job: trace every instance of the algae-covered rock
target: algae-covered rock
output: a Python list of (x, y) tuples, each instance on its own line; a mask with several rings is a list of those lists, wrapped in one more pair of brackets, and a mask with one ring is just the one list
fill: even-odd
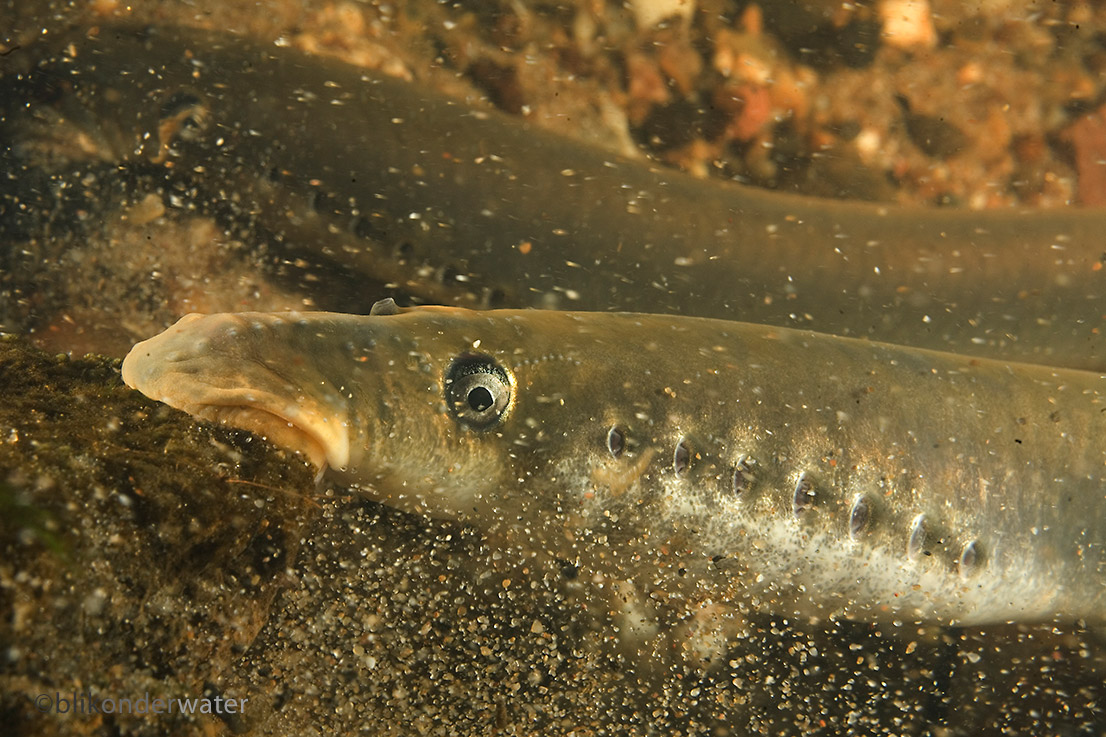
[(194, 424), (187, 416), (149, 401), (122, 386), (116, 361), (91, 357), (73, 360), (42, 354), (20, 339), (0, 341), (0, 510), (0, 654), (0, 711), (7, 735), (209, 732), (216, 717), (104, 713), (112, 699), (218, 696), (228, 666), (249, 646), (264, 622), (300, 545), (302, 530), (316, 513), (312, 475), (307, 467), (247, 435)]

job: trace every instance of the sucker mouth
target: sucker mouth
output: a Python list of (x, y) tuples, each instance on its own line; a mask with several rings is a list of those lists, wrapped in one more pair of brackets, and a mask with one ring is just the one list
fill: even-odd
[[(213, 359), (172, 352), (167, 356), (163, 344), (150, 346), (148, 341), (138, 345), (124, 361), (121, 376), (127, 385), (154, 399), (197, 417), (253, 432), (280, 446), (302, 454), (321, 471), (328, 467), (343, 471), (350, 462), (349, 415), (344, 401), (339, 394), (318, 396), (316, 392), (307, 392), (288, 382), (266, 374), (249, 376), (239, 361), (233, 370)], [(150, 341), (163, 341), (162, 336), (156, 336)]]
[(265, 438), (274, 444), (305, 456), (320, 471), (330, 468), (344, 470), (349, 462), (350, 449), (346, 424), (342, 419), (325, 417), (315, 408), (305, 412), (297, 407), (296, 418), (288, 417), (289, 413), (275, 412), (257, 404), (230, 403), (226, 404), (209, 402), (188, 406), (181, 406), (165, 401), (195, 416), (252, 432)]

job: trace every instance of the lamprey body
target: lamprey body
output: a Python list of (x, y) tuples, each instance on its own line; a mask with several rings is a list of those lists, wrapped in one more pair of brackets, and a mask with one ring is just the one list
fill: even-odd
[(371, 316), (316, 313), (192, 315), (134, 348), (123, 364), (124, 381), (150, 396), (194, 414), (257, 431), (306, 455), (374, 498), (404, 510), (462, 521), (553, 560), (569, 561), (584, 571), (694, 600), (766, 607), (785, 615), (974, 624), (1059, 618), (1103, 621), (1106, 600), (1106, 378), (1092, 373), (988, 361), (800, 331), (716, 320), (632, 314), (470, 310), (428, 307), (400, 310), (387, 301)]
[[(92, 159), (167, 177), (165, 201), (232, 211), (253, 230), (245, 240), (280, 245), (282, 258), (332, 266), (333, 273), (374, 279), (417, 301), (468, 306), (644, 311), (743, 320), (975, 355), (1106, 370), (1106, 272), (1102, 267), (1106, 214), (1100, 211), (990, 212), (909, 209), (788, 196), (717, 181), (703, 181), (570, 141), (495, 112), (477, 109), (357, 68), (237, 37), (189, 29), (101, 27), (98, 31), (19, 51), (7, 60), (0, 114), (18, 168), (67, 124), (81, 131), (79, 148)], [(83, 172), (72, 189), (86, 186)]]

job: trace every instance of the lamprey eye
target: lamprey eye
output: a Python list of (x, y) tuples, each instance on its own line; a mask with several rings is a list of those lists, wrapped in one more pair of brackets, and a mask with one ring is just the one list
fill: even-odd
[(450, 411), (462, 426), (470, 430), (484, 431), (494, 427), (505, 415), (510, 405), (511, 395), (511, 382), (507, 372), (490, 357), (483, 355), (467, 355), (456, 358), (447, 370), (444, 383), (446, 400)]
[(186, 141), (193, 141), (198, 139), (208, 126), (210, 112), (208, 107), (198, 95), (187, 91), (178, 91), (169, 97), (160, 107), (159, 126), (159, 134), (163, 137), (162, 144), (168, 144), (172, 138)]

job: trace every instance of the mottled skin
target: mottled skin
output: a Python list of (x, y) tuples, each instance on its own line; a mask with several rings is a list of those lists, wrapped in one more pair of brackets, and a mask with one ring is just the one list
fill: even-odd
[(41, 138), (53, 140), (62, 120), (77, 129), (91, 156), (131, 166), (162, 167), (173, 191), (193, 192), (200, 207), (236, 210), (261, 241), (283, 244), (290, 256), (389, 283), (419, 301), (474, 307), (519, 307), (654, 312), (742, 320), (1005, 359), (1106, 370), (1106, 270), (1102, 269), (1106, 213), (1100, 211), (980, 212), (907, 208), (789, 196), (717, 181), (704, 181), (587, 146), (498, 113), (461, 104), (412, 85), (286, 48), (197, 29), (104, 27), (10, 54), (0, 89), (0, 137), (13, 142), (11, 168), (23, 166)]
[[(1106, 378), (1090, 373), (1002, 363), (743, 323), (649, 315), (466, 310), (426, 307), (372, 316), (308, 313), (189, 316), (163, 334), (137, 345), (123, 364), (124, 380), (148, 395), (193, 413), (260, 431), (332, 468), (337, 477), (398, 508), (462, 521), (525, 548), (596, 573), (688, 600), (766, 606), (782, 614), (971, 623), (1083, 618), (1101, 622), (1106, 610)], [(508, 381), (509, 403), (485, 430), (457, 418), (462, 406), (447, 400), (458, 360), (496, 363)], [(735, 466), (744, 459), (740, 490), (734, 491)], [(688, 453), (677, 461), (681, 438)]]

